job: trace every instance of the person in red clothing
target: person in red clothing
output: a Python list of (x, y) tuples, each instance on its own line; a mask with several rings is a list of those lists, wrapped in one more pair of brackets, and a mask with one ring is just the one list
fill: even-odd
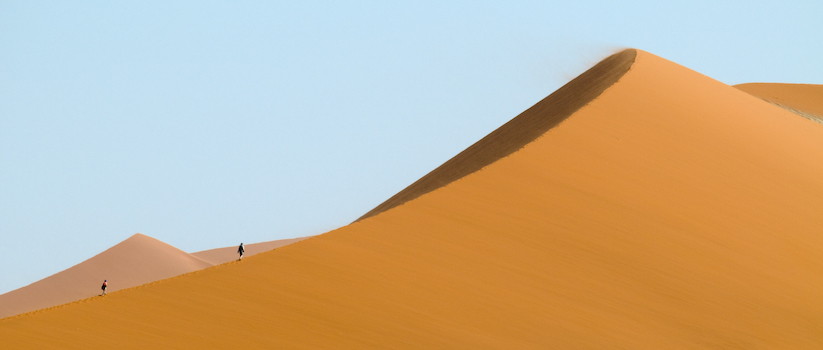
[(107, 281), (108, 280), (104, 280), (104, 284), (103, 282), (101, 289), (102, 287), (102, 295), (106, 295)]

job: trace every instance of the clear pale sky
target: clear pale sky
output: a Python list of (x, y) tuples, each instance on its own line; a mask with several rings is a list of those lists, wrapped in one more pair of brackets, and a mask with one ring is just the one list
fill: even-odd
[(649, 51), (728, 84), (751, 82), (823, 83), (823, 1), (794, 2), (619, 2), (549, 1), (509, 3), (441, 2), (361, 2), (333, 3), (301, 1), (294, 5), (247, 2), (58, 2), (0, 1), (0, 294), (15, 289), (77, 264), (140, 231), (189, 252), (205, 249), (323, 233), (349, 223), (512, 118), (612, 52), (628, 46)]

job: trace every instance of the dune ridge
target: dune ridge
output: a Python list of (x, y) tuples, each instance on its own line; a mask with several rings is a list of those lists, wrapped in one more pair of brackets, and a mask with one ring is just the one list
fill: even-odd
[(823, 124), (823, 85), (805, 84), (758, 83), (737, 84), (734, 87), (801, 116), (821, 124)]
[(105, 279), (109, 280), (108, 292), (115, 291), (205, 268), (213, 265), (154, 238), (138, 233), (93, 257), (74, 266), (26, 286), (0, 295), (0, 318), (7, 317), (35, 310), (67, 303), (100, 294), (100, 287)]
[(133, 349), (157, 347), (188, 349), (208, 347), (387, 349), (523, 348), (600, 349), (821, 349), (823, 345), (823, 218), (817, 211), (823, 197), (823, 128), (809, 128), (811, 122), (687, 68), (638, 50), (630, 70), (593, 100), (538, 139), (480, 169), (392, 209), (328, 233), (252, 257), (85, 302), (0, 321), (0, 339), (12, 348), (79, 349), (107, 343)]
[[(238, 255), (237, 251), (238, 247), (232, 246), (201, 251), (190, 253), (192, 255), (210, 263), (213, 265), (217, 265), (236, 260), (238, 259)], [(244, 256), (247, 257), (288, 245), (312, 237), (310, 236), (278, 240), (248, 244), (244, 244)]]
[(357, 221), (376, 215), (432, 191), (478, 170), (518, 150), (567, 118), (599, 95), (623, 76), (633, 64), (636, 54), (634, 49), (626, 49), (608, 57), (557, 90), (539, 102), (460, 153), (395, 195), (360, 217)]

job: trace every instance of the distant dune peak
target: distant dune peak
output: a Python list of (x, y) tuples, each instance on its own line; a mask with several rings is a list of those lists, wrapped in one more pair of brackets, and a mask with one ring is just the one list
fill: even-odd
[(157, 244), (168, 245), (166, 243), (159, 240), (155, 238), (145, 235), (141, 233), (136, 233), (126, 239), (122, 241), (115, 246), (123, 244), (150, 244), (154, 243)]
[(212, 264), (166, 243), (141, 233), (136, 233), (125, 240), (98, 254), (76, 265), (24, 287), (0, 295), (0, 318), (63, 304), (95, 296), (100, 292), (99, 287), (105, 279), (109, 280), (108, 293), (124, 289), (198, 270), (212, 266)]
[(636, 49), (625, 49), (606, 58), (562, 87), (426, 175), (362, 216), (357, 221), (365, 219), (393, 208), (453, 182), (517, 151), (563, 121), (578, 110), (593, 100), (615, 83), (628, 71), (634, 62), (637, 54)]

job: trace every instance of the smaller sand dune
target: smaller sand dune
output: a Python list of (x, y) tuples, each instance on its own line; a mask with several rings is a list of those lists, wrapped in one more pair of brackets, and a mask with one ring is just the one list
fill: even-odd
[[(236, 247), (218, 248), (189, 254), (154, 238), (138, 233), (97, 255), (70, 268), (16, 290), (0, 295), (0, 319), (32, 311), (73, 302), (100, 294), (102, 282), (108, 280), (108, 292), (129, 288), (195, 271), (237, 259)], [(245, 245), (245, 256), (254, 255), (293, 243), (310, 237), (301, 237)]]
[(737, 84), (734, 87), (745, 92), (791, 111), (802, 116), (817, 122), (823, 124), (823, 85), (805, 84), (760, 83)]
[(584, 106), (596, 98), (625, 74), (633, 64), (636, 56), (636, 50), (627, 49), (608, 57), (519, 115), (412, 184), (362, 216), (357, 221), (371, 217), (405, 203), (457, 180), (517, 151), (563, 121)]
[(138, 233), (97, 255), (70, 268), (16, 290), (0, 295), (0, 318), (6, 317), (71, 302), (101, 294), (100, 287), (104, 279), (108, 279), (108, 292), (124, 289), (202, 269), (214, 265), (156, 239)]
[[(237, 260), (238, 256), (237, 251), (238, 247), (236, 246), (219, 248), (191, 253), (194, 256), (215, 265), (222, 264), (230, 261)], [(249, 256), (264, 252), (297, 242), (311, 237), (311, 236), (288, 239), (285, 239), (244, 245), (245, 251), (244, 256)]]

